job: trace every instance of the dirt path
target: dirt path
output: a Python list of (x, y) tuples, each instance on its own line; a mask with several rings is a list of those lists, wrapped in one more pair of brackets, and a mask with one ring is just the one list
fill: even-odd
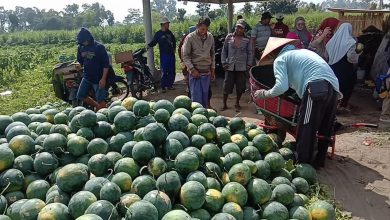
[[(369, 130), (365, 129), (347, 129), (342, 131), (337, 135), (336, 148), (336, 157), (332, 160), (327, 160), (325, 168), (318, 171), (321, 182), (327, 184), (334, 192), (334, 197), (346, 212), (352, 213), (353, 219), (360, 220), (385, 220), (390, 219), (390, 133), (382, 130), (374, 129)], [(378, 123), (379, 111), (376, 104), (371, 98), (370, 91), (366, 89), (357, 88), (351, 102), (353, 105), (358, 106), (352, 114), (342, 115), (338, 115), (338, 120), (344, 124), (349, 124), (359, 122), (374, 123)], [(241, 102), (242, 110), (238, 114), (234, 109), (235, 95), (230, 96), (228, 103), (230, 109), (219, 113), (228, 117), (233, 117), (238, 115), (248, 121), (255, 123), (264, 118), (260, 115), (256, 114), (256, 107), (250, 102), (249, 93), (245, 93), (242, 98)], [(171, 100), (178, 95), (185, 94), (185, 85), (180, 74), (178, 75), (176, 85), (176, 90), (165, 93), (154, 94), (147, 99), (152, 100), (166, 99)], [(212, 86), (213, 93), (212, 102), (213, 109), (219, 110), (222, 105), (222, 89), (223, 79), (218, 79)]]

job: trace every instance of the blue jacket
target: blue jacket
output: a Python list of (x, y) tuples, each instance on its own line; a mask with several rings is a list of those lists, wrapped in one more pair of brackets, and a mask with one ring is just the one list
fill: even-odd
[[(109, 68), (109, 59), (105, 46), (95, 40), (89, 30), (85, 28), (81, 28), (81, 29), (77, 36), (77, 41), (79, 45), (77, 52), (77, 60), (84, 68), (84, 72), (83, 77), (92, 83), (98, 84), (102, 77), (104, 68)], [(81, 44), (87, 40), (89, 44), (85, 46)]]
[(176, 42), (175, 38), (173, 34), (170, 30), (164, 31), (160, 30), (155, 33), (155, 34), (152, 41), (148, 44), (150, 47), (154, 47), (158, 42), (159, 46), (160, 52), (162, 54), (170, 55), (174, 56), (175, 54)]

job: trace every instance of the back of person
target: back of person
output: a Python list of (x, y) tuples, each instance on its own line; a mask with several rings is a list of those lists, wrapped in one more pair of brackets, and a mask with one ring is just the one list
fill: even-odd
[(260, 23), (259, 23), (252, 29), (251, 36), (252, 38), (256, 38), (256, 48), (260, 49), (264, 49), (266, 45), (269, 38), (270, 36), (271, 38), (272, 32), (271, 27), (268, 25), (264, 25)]

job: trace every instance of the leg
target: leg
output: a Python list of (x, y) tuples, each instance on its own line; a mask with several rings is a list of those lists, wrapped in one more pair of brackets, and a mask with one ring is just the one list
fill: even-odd
[(236, 107), (238, 111), (239, 109), (240, 111), (241, 107), (239, 103), (241, 97), (245, 90), (246, 82), (245, 76), (245, 72), (241, 72), (235, 72), (235, 76), (236, 92)]
[(168, 86), (169, 82), (168, 76), (169, 72), (169, 56), (168, 56), (164, 54), (160, 54), (160, 58), (161, 76), (161, 87), (163, 91), (163, 93)]
[(172, 89), (175, 81), (176, 72), (175, 68), (176, 70), (175, 63), (175, 57), (174, 55), (170, 55), (169, 58), (168, 79), (168, 83), (167, 87), (171, 89)]
[(208, 108), (209, 100), (209, 95), (210, 79), (210, 75), (202, 75), (200, 78), (201, 82), (202, 100), (201, 104), (206, 108)]
[(232, 93), (234, 84), (234, 72), (229, 71), (225, 71), (225, 77), (223, 87), (223, 107), (220, 109), (223, 111), (227, 109), (227, 103), (228, 95)]
[(212, 93), (211, 85), (210, 83), (208, 94), (209, 92), (208, 97), (208, 108), (212, 109), (211, 103)]
[(95, 85), (95, 92), (96, 100), (98, 104), (96, 111), (102, 108), (106, 108), (107, 107), (106, 102), (106, 98), (108, 97), (108, 93), (106, 89), (102, 88), (99, 87), (99, 85)]
[(79, 100), (83, 100), (83, 102), (90, 106), (97, 107), (98, 105), (99, 104), (88, 95), (92, 88), (93, 89), (92, 83), (91, 83), (87, 80), (84, 78), (82, 79), (77, 92), (77, 99)]
[(191, 101), (201, 103), (201, 88), (200, 79), (198, 78), (199, 79), (193, 78), (190, 74), (189, 77), (189, 85), (191, 97)]

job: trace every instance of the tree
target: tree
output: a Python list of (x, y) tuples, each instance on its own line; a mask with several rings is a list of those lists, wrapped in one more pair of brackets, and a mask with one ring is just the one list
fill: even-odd
[(259, 3), (256, 5), (255, 12), (259, 13), (260, 14), (266, 11), (268, 11), (274, 14), (277, 13), (291, 14), (297, 12), (298, 10), (298, 8), (299, 0), (274, 0), (272, 1)]
[(73, 4), (71, 5), (66, 5), (66, 7), (64, 9), (65, 14), (71, 17), (75, 17), (78, 16), (79, 12), (79, 5), (77, 4)]
[(177, 14), (177, 19), (178, 21), (183, 22), (185, 17), (186, 11), (185, 9), (181, 8), (179, 8)]
[(17, 15), (13, 14), (9, 14), (8, 16), (9, 24), (9, 28), (11, 32), (12, 32), (16, 31), (19, 27), (19, 17), (18, 19)]
[(8, 11), (3, 8), (5, 7), (1, 6), (0, 7), (0, 33), (6, 32), (5, 31), (5, 26), (8, 21)]
[(158, 12), (162, 15), (168, 17), (169, 19), (173, 19), (176, 15), (176, 0), (154, 0), (151, 5), (152, 5), (152, 10)]
[(208, 15), (208, 14), (210, 10), (211, 4), (207, 3), (198, 3), (196, 7), (197, 7), (197, 10), (196, 11), (199, 16), (203, 17), (207, 15)]
[(240, 13), (242, 13), (246, 16), (250, 15), (252, 12), (254, 8), (253, 5), (247, 2), (248, 3), (245, 3), (243, 7), (240, 11)]
[(125, 18), (123, 22), (123, 23), (127, 24), (131, 24), (142, 23), (142, 18), (140, 9), (137, 9), (132, 8), (128, 9), (128, 14)]
[(346, 8), (353, 9), (351, 8), (358, 9), (370, 9), (374, 7), (376, 7), (376, 0), (327, 0), (322, 3), (322, 7), (325, 8), (333, 7), (342, 8)]

